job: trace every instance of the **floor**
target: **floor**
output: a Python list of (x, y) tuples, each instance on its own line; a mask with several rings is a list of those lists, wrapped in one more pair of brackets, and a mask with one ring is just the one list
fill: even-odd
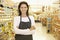
[(34, 35), (33, 36), (33, 40), (56, 40), (52, 34), (48, 33), (47, 34), (47, 30), (46, 27), (42, 26), (42, 24), (40, 23), (36, 23), (35, 28), (36, 26), (36, 31)]

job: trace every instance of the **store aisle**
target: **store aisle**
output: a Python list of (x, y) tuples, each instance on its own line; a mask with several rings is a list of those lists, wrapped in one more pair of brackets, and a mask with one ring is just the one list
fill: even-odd
[(33, 36), (33, 40), (56, 40), (53, 36), (52, 34), (47, 33), (46, 29), (47, 31), (46, 27), (43, 27), (41, 23), (36, 23), (36, 31), (34, 35)]

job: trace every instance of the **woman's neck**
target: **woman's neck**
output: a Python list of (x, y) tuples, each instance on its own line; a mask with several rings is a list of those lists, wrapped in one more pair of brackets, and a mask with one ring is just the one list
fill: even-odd
[(20, 15), (23, 17), (27, 17), (27, 15), (25, 14)]
[(28, 17), (26, 15), (22, 15), (22, 17)]
[(22, 17), (27, 17), (26, 12), (22, 12), (22, 16), (21, 14)]

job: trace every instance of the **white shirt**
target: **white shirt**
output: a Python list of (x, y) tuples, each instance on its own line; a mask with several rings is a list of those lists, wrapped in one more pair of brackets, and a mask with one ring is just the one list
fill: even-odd
[[(20, 16), (16, 16), (15, 18), (14, 16), (14, 30), (16, 34), (27, 35), (33, 34), (35, 30), (30, 31), (29, 29), (18, 29), (20, 21)], [(29, 17), (31, 21), (31, 26), (35, 26), (34, 16), (33, 18), (33, 16), (29, 16)], [(22, 17), (22, 21), (24, 22), (28, 22), (29, 21), (28, 17)]]

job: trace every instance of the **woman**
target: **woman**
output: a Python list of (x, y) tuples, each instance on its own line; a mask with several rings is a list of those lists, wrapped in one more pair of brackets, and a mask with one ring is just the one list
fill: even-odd
[(28, 4), (27, 3), (23, 1), (24, 2), (20, 2), (18, 6), (18, 8), (19, 16), (15, 17), (14, 20), (14, 30), (16, 35), (15, 36), (15, 40), (34, 40), (32, 39), (32, 35), (35, 31), (35, 29), (34, 24), (35, 26), (34, 17), (33, 16), (29, 16), (28, 12), (29, 8)]

